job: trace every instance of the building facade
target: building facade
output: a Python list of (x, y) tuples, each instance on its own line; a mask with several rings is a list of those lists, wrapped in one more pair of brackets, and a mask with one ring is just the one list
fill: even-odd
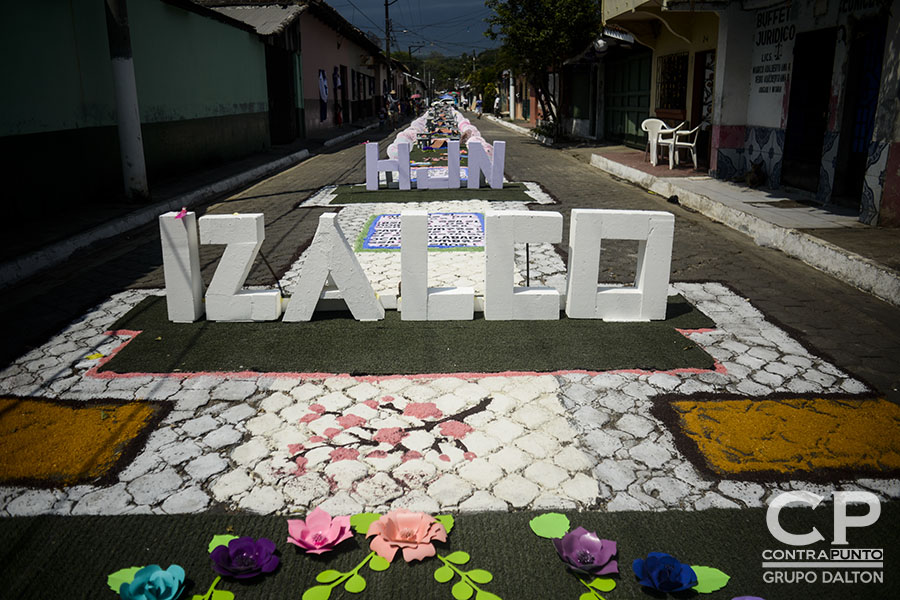
[(858, 211), (860, 220), (871, 225), (900, 226), (900, 155), (900, 131), (898, 89), (898, 47), (888, 41), (900, 39), (900, 10), (892, 0), (800, 0), (777, 2), (767, 0), (643, 3), (632, 0), (613, 0), (604, 3), (604, 18), (633, 34), (635, 39), (651, 51), (650, 115), (672, 122), (707, 123), (709, 136), (705, 151), (711, 175), (728, 180), (742, 177), (750, 170), (763, 174), (770, 188), (789, 187), (807, 191), (819, 203)]

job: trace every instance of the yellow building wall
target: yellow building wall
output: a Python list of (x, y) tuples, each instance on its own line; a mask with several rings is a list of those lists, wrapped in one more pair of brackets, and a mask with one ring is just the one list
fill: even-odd
[[(716, 49), (718, 32), (718, 16), (711, 12), (680, 13), (666, 12), (659, 15), (665, 22), (656, 19), (658, 25), (653, 26), (659, 33), (655, 39), (643, 38), (641, 42), (648, 42), (654, 51), (651, 70), (651, 114), (655, 113), (657, 105), (658, 58), (665, 56), (684, 52), (688, 52), (687, 93), (686, 91), (685, 121), (690, 118), (695, 100), (692, 96), (696, 53)], [(698, 97), (697, 102), (702, 101)]]

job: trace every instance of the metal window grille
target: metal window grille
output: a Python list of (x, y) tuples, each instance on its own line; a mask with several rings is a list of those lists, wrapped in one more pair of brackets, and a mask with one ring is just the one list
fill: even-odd
[(686, 104), (688, 61), (688, 53), (678, 53), (657, 57), (657, 89), (656, 108), (661, 109), (667, 109), (686, 110)]

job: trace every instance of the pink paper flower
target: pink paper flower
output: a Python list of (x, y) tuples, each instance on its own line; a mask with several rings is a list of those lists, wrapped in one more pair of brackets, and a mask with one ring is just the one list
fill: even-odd
[(390, 512), (371, 524), (368, 530), (367, 537), (375, 536), (370, 543), (371, 550), (391, 562), (398, 549), (402, 550), (404, 561), (421, 560), (436, 554), (432, 541), (446, 541), (447, 534), (443, 525), (430, 516), (424, 513), (399, 509)]
[(306, 520), (298, 519), (287, 520), (289, 535), (287, 541), (304, 549), (307, 553), (320, 554), (331, 550), (340, 543), (353, 535), (350, 524), (350, 516), (339, 516), (332, 519), (327, 512), (317, 507), (307, 515)]

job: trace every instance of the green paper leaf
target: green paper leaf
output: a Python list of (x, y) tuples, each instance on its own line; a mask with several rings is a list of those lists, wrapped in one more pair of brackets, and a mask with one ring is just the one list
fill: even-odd
[(438, 515), (434, 517), (436, 521), (442, 524), (449, 535), (454, 525), (454, 517), (451, 515)]
[(476, 600), (502, 600), (500, 597), (490, 592), (482, 590), (478, 590), (476, 596)]
[(344, 584), (344, 588), (347, 592), (354, 593), (359, 593), (363, 591), (366, 586), (366, 582), (364, 578), (360, 576), (355, 574)]
[(472, 596), (474, 591), (472, 587), (468, 584), (463, 581), (455, 583), (452, 589), (452, 593), (453, 597), (457, 600), (468, 600)]
[(711, 593), (723, 588), (730, 581), (730, 576), (715, 568), (704, 566), (692, 566), (698, 580), (698, 584), (691, 588), (700, 593)]
[(320, 572), (316, 577), (316, 581), (320, 583), (330, 583), (335, 581), (340, 578), (344, 574), (336, 570), (330, 569)]
[(109, 575), (107, 581), (108, 586), (118, 595), (122, 584), (125, 583), (130, 583), (133, 581), (136, 574), (142, 567), (131, 567), (129, 568), (121, 569)]
[(305, 591), (301, 599), (302, 600), (327, 600), (330, 596), (332, 588), (331, 586), (315, 586)]
[(614, 590), (616, 586), (616, 580), (609, 578), (596, 578), (587, 584), (590, 587), (599, 591), (604, 592), (608, 592)]
[(211, 597), (211, 600), (234, 600), (235, 596), (231, 591), (215, 589)]
[(579, 600), (597, 600), (597, 596), (594, 593), (590, 592), (584, 592), (579, 598)]
[(453, 579), (454, 575), (454, 571), (448, 566), (444, 565), (437, 569), (434, 574), (434, 579), (440, 583), (446, 583)]
[(493, 579), (493, 575), (489, 571), (482, 569), (474, 569), (466, 573), (467, 577), (476, 583), (483, 584), (489, 583)]
[(216, 547), (221, 546), (227, 546), (230, 541), (234, 539), (238, 539), (238, 536), (231, 535), (225, 534), (215, 535), (212, 539), (208, 547), (208, 552), (211, 553)]
[(446, 561), (459, 565), (465, 564), (470, 560), (470, 556), (466, 553), (461, 551), (456, 551), (447, 556), (443, 557)]
[(533, 532), (540, 537), (545, 538), (561, 538), (569, 531), (570, 525), (569, 518), (560, 513), (545, 513), (530, 520), (529, 524)]
[(350, 524), (356, 532), (364, 535), (367, 534), (369, 526), (374, 522), (381, 518), (381, 515), (374, 513), (359, 513), (350, 517)]
[(387, 570), (390, 566), (390, 562), (377, 554), (371, 558), (368, 564), (369, 568), (373, 571), (383, 571)]

